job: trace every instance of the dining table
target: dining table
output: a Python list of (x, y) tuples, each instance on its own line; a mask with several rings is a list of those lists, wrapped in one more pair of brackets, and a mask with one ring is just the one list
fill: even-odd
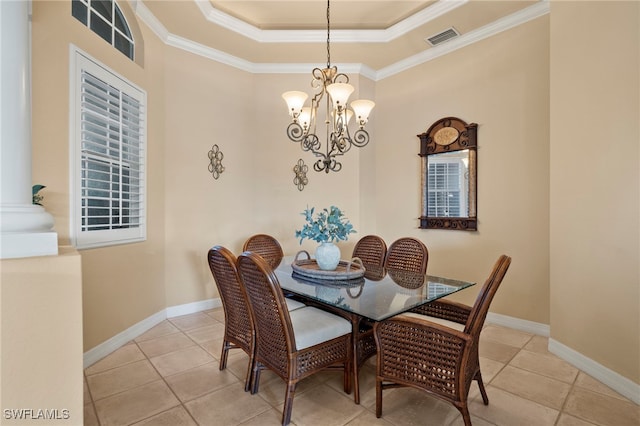
[[(274, 272), (285, 295), (301, 301), (306, 304), (335, 313), (349, 320), (352, 325), (353, 374), (354, 400), (356, 404), (360, 404), (360, 393), (358, 375), (360, 368), (365, 361), (376, 353), (375, 340), (373, 334), (373, 326), (376, 322), (381, 321), (472, 286), (476, 283), (447, 277), (419, 274), (399, 269), (387, 269), (380, 267), (372, 267), (366, 268), (360, 265), (362, 273), (344, 273), (301, 274), (302, 269), (298, 267), (298, 256), (286, 256)], [(341, 264), (350, 267), (351, 262), (342, 260)], [(358, 270), (358, 265), (353, 264), (354, 270)]]

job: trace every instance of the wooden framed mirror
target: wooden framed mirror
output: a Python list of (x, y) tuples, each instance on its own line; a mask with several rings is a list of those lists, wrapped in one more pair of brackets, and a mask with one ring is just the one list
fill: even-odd
[(477, 123), (468, 124), (456, 117), (446, 117), (437, 121), (424, 133), (417, 135), (420, 139), (422, 212), (420, 218), (420, 228), (429, 229), (477, 230)]

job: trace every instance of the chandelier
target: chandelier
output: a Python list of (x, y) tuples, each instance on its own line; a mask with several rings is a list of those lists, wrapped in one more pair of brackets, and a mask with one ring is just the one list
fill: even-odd
[[(294, 142), (299, 142), (303, 151), (311, 151), (318, 159), (313, 166), (314, 170), (318, 172), (340, 171), (343, 165), (335, 158), (343, 155), (350, 150), (352, 146), (363, 147), (369, 143), (369, 133), (364, 129), (371, 111), (375, 104), (372, 100), (356, 100), (351, 102), (348, 109), (347, 102), (349, 97), (354, 90), (347, 75), (339, 73), (336, 66), (331, 67), (330, 52), (330, 4), (327, 0), (327, 65), (325, 69), (316, 68), (312, 69), (312, 77), (311, 86), (316, 93), (311, 100), (311, 106), (303, 106), (308, 97), (307, 93), (299, 91), (286, 91), (282, 96), (286, 102), (292, 121), (287, 128), (287, 136)], [(325, 101), (325, 113), (324, 122), (326, 130), (326, 141), (323, 147), (317, 134), (317, 124), (320, 120), (318, 114), (323, 97)], [(355, 116), (357, 129), (352, 135), (348, 126), (350, 121)]]

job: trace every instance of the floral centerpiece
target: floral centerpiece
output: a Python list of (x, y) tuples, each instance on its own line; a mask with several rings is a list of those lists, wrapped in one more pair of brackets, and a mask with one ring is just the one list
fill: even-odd
[(295, 231), (295, 236), (300, 239), (300, 245), (304, 239), (310, 239), (321, 244), (316, 250), (315, 256), (319, 267), (324, 270), (334, 270), (337, 266), (340, 260), (340, 249), (333, 243), (342, 240), (346, 241), (349, 234), (356, 232), (352, 225), (342, 211), (338, 207), (332, 206), (329, 209), (325, 208), (315, 214), (315, 208), (308, 208), (304, 210), (302, 214), (305, 218), (306, 222), (302, 229)]

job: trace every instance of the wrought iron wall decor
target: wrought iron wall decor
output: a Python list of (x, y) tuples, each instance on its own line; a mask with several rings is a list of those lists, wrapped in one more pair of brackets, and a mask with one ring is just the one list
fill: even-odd
[(217, 144), (213, 144), (212, 148), (208, 153), (208, 157), (210, 161), (208, 168), (209, 172), (212, 173), (213, 178), (217, 180), (220, 176), (220, 174), (224, 172), (225, 168), (222, 164), (222, 162), (224, 155), (220, 150)]
[(420, 228), (427, 228), (477, 231), (477, 123), (468, 124), (456, 117), (447, 117), (437, 121), (424, 133), (417, 135), (420, 139), (422, 198), (422, 214), (420, 218)]
[(297, 188), (301, 192), (308, 183), (308, 179), (306, 175), (308, 170), (308, 166), (304, 162), (302, 159), (299, 159), (297, 163), (293, 168), (295, 176), (293, 181)]

